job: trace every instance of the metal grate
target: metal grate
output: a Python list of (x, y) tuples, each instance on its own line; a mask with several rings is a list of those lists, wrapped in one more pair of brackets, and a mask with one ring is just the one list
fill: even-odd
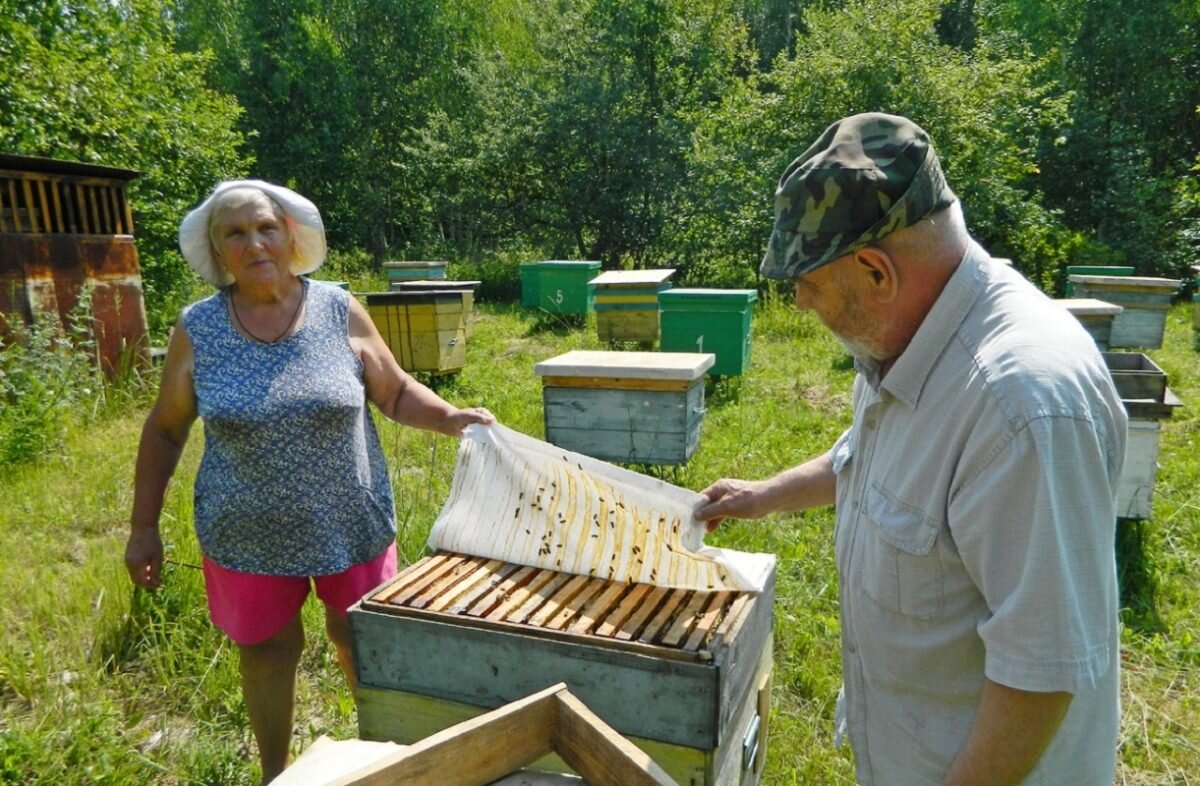
[(365, 601), (390, 609), (454, 617), (462, 621), (509, 626), (514, 625), (551, 635), (582, 636), (697, 653), (727, 634), (752, 596), (746, 593), (721, 591), (704, 592), (611, 581), (442, 551), (415, 563)]
[(0, 172), (0, 232), (45, 234), (132, 235), (132, 217), (123, 184), (93, 179), (69, 179), (32, 173)]

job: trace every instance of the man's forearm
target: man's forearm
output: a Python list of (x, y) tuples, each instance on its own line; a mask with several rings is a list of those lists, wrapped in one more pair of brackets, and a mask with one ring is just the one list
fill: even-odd
[(943, 782), (943, 786), (1017, 786), (1032, 771), (1053, 738), (1068, 710), (1073, 695), (1063, 692), (1041, 693), (1018, 690), (985, 679), (977, 715), (966, 743)]

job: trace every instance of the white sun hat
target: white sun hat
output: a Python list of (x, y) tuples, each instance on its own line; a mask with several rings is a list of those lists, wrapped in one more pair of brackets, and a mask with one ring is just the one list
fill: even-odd
[(233, 284), (233, 278), (214, 261), (210, 235), (210, 223), (214, 205), (223, 193), (240, 188), (252, 188), (263, 192), (282, 208), (288, 229), (294, 241), (294, 250), (289, 270), (294, 274), (301, 275), (313, 272), (324, 262), (326, 254), (326, 239), (320, 212), (311, 201), (290, 189), (260, 180), (235, 180), (220, 182), (204, 202), (187, 214), (180, 225), (179, 242), (183, 255), (193, 269), (206, 281), (219, 288)]

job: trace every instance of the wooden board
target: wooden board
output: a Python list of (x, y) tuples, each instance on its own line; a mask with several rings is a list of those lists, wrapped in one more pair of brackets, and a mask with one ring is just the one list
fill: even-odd
[(643, 287), (649, 285), (659, 285), (667, 282), (674, 273), (676, 269), (648, 269), (646, 270), (633, 270), (607, 271), (592, 279), (587, 283), (599, 287), (610, 287), (614, 288), (633, 287)]
[(535, 364), (535, 373), (541, 376), (621, 377), (626, 378), (692, 380), (701, 378), (706, 370), (712, 366), (716, 358), (710, 353), (649, 352), (623, 352), (574, 350)]

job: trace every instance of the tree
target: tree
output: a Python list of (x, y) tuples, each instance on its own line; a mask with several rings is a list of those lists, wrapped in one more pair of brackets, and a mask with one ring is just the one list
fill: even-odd
[(999, 255), (1010, 256), (1032, 277), (1047, 280), (1064, 261), (1073, 239), (1054, 212), (1043, 205), (1036, 181), (1038, 140), (1065, 120), (1065, 100), (1038, 79), (1040, 62), (1018, 47), (981, 39), (969, 52), (941, 43), (937, 28), (942, 9), (941, 0), (855, 0), (833, 10), (808, 9), (794, 56), (777, 62), (774, 70), (729, 93), (722, 108), (700, 125), (692, 153), (694, 188), (686, 193), (695, 206), (683, 212), (704, 218), (678, 227), (678, 247), (692, 250), (706, 269), (702, 277), (752, 281), (771, 229), (773, 192), (779, 174), (831, 121), (861, 111), (884, 111), (909, 116), (930, 132), (952, 186), (963, 200), (971, 229)]
[(716, 104), (744, 52), (744, 36), (726, 2), (685, 3), (668, 0), (586, 0), (582, 2), (530, 3), (527, 31), (535, 56), (523, 61), (521, 70), (506, 69), (503, 51), (484, 58), (474, 81), (481, 114), (488, 123), (479, 129), (479, 171), (502, 198), (482, 210), (499, 224), (514, 222), (528, 239), (555, 255), (601, 260), (606, 268), (651, 265), (663, 257), (663, 235), (684, 179), (690, 134), (703, 107)]
[(1195, 179), (1190, 167), (1200, 144), (1200, 118), (1195, 111), (1200, 102), (1200, 7), (1192, 0), (1061, 0), (1054, 4), (1032, 4), (1014, 0), (976, 0), (979, 23), (990, 37), (1019, 35), (1035, 52), (1047, 54), (1048, 78), (1061, 84), (1065, 94), (1072, 97), (1069, 123), (1043, 138), (1039, 156), (1042, 171), (1041, 184), (1049, 202), (1061, 207), (1065, 219), (1088, 236), (1090, 253), (1100, 262), (1128, 262), (1142, 274), (1175, 276), (1186, 272), (1200, 248), (1188, 237), (1186, 208), (1173, 197)]
[(173, 28), (168, 6), (161, 0), (80, 0), (73, 2), (4, 0), (0, 20), (0, 148), (13, 152), (124, 167), (145, 173), (131, 183), (130, 192), (148, 314), (153, 332), (160, 334), (174, 321), (179, 305), (190, 295), (197, 282), (176, 249), (179, 220), (220, 179), (241, 174), (247, 164), (235, 126), (240, 109), (233, 100), (204, 87), (209, 60), (203, 54), (180, 54), (173, 49)]

